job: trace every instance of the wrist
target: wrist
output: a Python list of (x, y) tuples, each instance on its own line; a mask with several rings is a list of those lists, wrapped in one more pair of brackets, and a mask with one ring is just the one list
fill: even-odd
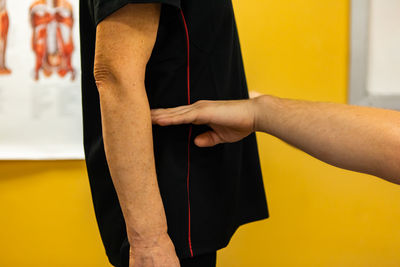
[(276, 114), (276, 108), (278, 104), (279, 98), (273, 96), (267, 95), (262, 95), (253, 99), (254, 113), (254, 131), (258, 131), (267, 133), (271, 133), (272, 129), (272, 120)]
[(162, 245), (170, 242), (170, 238), (167, 232), (154, 232), (156, 233), (145, 235), (128, 235), (128, 239), (130, 244), (132, 248), (137, 249), (147, 249)]
[(268, 101), (269, 96), (267, 95), (262, 95), (255, 98), (251, 99), (253, 103), (252, 102), (254, 117), (254, 127), (253, 131), (255, 132), (259, 131), (263, 131), (265, 127), (264, 127), (265, 122), (264, 121), (263, 110), (267, 104), (266, 102)]
[(143, 227), (130, 227), (128, 223), (127, 224), (127, 234), (131, 239), (140, 240), (144, 240), (152, 238), (163, 235), (167, 233), (167, 226), (162, 224), (160, 225), (148, 224), (147, 226)]

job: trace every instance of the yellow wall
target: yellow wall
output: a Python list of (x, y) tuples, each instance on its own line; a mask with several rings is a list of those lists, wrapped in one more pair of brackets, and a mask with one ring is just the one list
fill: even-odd
[(80, 161), (70, 161), (54, 162), (0, 162), (0, 267), (106, 267), (110, 266), (107, 262), (98, 232), (91, 201), (88, 180), (86, 176), (84, 162)]
[[(298, 151), (267, 135), (259, 135), (260, 151), (265, 182), (270, 208), (271, 218), (266, 221), (251, 224), (240, 229), (232, 240), (230, 247), (219, 253), (218, 267), (253, 266), (400, 266), (400, 229), (398, 225), (400, 218), (400, 187), (363, 175), (340, 170), (322, 163)], [(234, 0), (250, 89), (285, 97), (340, 102), (346, 102), (348, 61), (348, 0), (248, 0), (242, 1)], [(99, 267), (108, 266), (95, 223), (87, 180), (83, 162), (66, 161), (62, 162), (0, 162), (0, 267), (50, 266)]]

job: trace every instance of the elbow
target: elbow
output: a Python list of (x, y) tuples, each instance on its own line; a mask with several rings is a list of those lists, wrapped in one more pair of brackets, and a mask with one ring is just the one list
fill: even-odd
[(391, 182), (395, 183), (400, 185), (400, 131), (396, 131), (396, 135), (395, 133), (394, 136), (393, 140), (394, 144), (392, 148), (392, 159), (390, 160), (391, 164), (391, 172)]
[(140, 69), (125, 68), (122, 66), (114, 67), (107, 64), (95, 63), (93, 71), (94, 79), (100, 96), (104, 95), (112, 95), (122, 97), (126, 97), (139, 91), (145, 87), (144, 76), (145, 71)]
[(110, 66), (108, 66), (105, 64), (97, 64), (95, 63), (93, 71), (94, 78), (99, 94), (102, 94), (105, 89), (110, 87), (114, 84), (116, 84), (118, 79), (116, 77), (115, 73)]
[(399, 145), (399, 149), (396, 149), (395, 154), (394, 152), (393, 164), (393, 168), (390, 181), (392, 182), (400, 185), (400, 143)]
[(400, 185), (400, 140), (398, 140), (398, 144), (392, 147), (386, 157), (384, 156), (382, 157), (383, 163), (381, 166), (379, 173), (376, 175), (390, 182)]

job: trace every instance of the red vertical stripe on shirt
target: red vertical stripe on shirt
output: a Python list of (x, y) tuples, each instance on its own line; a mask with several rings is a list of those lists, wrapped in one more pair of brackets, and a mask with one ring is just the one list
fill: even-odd
[[(192, 257), (193, 257), (193, 253), (191, 237), (191, 215), (190, 192), (190, 149), (191, 141), (192, 129), (192, 125), (190, 125), (189, 128), (188, 137), (187, 162), (187, 188), (188, 210), (188, 243), (191, 256)], [(191, 104), (190, 89), (190, 46), (189, 33), (185, 17), (183, 13), (182, 9), (180, 10), (182, 17), (186, 35), (187, 53), (187, 104), (189, 105)]]

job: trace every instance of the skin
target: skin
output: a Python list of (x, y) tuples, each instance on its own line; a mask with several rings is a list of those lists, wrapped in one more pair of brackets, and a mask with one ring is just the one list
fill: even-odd
[(176, 255), (174, 246), (167, 233), (167, 225), (164, 209), (157, 182), (153, 150), (152, 130), (150, 110), (145, 88), (145, 69), (155, 43), (160, 14), (160, 4), (129, 4), (122, 8), (105, 19), (97, 26), (94, 73), (100, 97), (104, 143), (107, 160), (112, 178), (120, 203), (126, 223), (128, 238), (131, 246), (130, 261), (130, 267), (179, 267), (179, 261)]
[(326, 163), (345, 169), (375, 175), (393, 183), (400, 184), (400, 112), (389, 110), (340, 104), (315, 102), (285, 99), (264, 95), (249, 100), (227, 101), (200, 101), (190, 105), (167, 109), (152, 110), (152, 123), (164, 126), (182, 124), (208, 124), (212, 130), (197, 136), (194, 143), (201, 147), (208, 147), (222, 143), (238, 141), (256, 131), (264, 132), (274, 136)]

